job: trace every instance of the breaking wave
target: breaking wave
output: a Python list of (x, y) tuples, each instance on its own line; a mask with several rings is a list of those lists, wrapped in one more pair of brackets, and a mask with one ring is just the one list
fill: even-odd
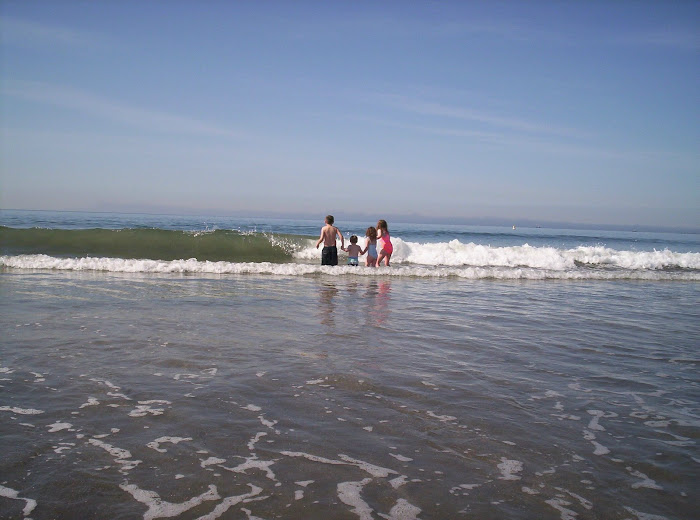
[[(393, 236), (394, 250), (391, 269), (341, 266), (333, 268), (320, 266), (320, 252), (315, 246), (315, 240), (305, 236), (227, 230), (195, 231), (152, 229), (19, 229), (0, 226), (0, 269), (27, 269), (148, 273), (258, 274), (286, 276), (298, 276), (319, 274), (436, 278), (450, 277), (469, 279), (521, 279), (674, 280), (700, 280), (700, 253), (665, 250), (642, 251), (618, 250), (603, 246), (581, 246), (567, 249), (548, 246), (493, 246), (455, 240), (435, 243), (409, 242)], [(340, 262), (345, 263), (345, 256), (341, 251)]]

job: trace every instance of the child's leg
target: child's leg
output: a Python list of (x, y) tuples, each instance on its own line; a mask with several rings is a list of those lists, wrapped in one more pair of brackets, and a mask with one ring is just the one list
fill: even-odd
[(377, 266), (381, 266), (381, 263), (382, 261), (385, 257), (385, 253), (382, 251), (381, 251), (377, 259)]
[(386, 255), (385, 264), (387, 266), (391, 265), (390, 264), (390, 259), (392, 255), (391, 253), (390, 253)]

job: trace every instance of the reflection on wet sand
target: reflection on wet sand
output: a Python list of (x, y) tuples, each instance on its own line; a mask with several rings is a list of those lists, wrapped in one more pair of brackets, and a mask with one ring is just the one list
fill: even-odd
[(331, 327), (335, 326), (335, 305), (334, 300), (340, 291), (334, 283), (321, 283), (319, 291), (319, 296), (320, 300), (319, 305), (319, 316), (322, 324)]
[(476, 518), (665, 519), (696, 518), (697, 394), (698, 291), (694, 284), (629, 283), (477, 282), (386, 278), (387, 270), (359, 277), (328, 275), (290, 278), (223, 276), (218, 278), (167, 276), (17, 272), (1, 274), (3, 349), (0, 370), (0, 454), (0, 518), (103, 518), (176, 518), (431, 519)]
[[(363, 313), (365, 318), (365, 325), (369, 327), (382, 326), (390, 317), (391, 282), (387, 280), (376, 280), (372, 279), (365, 283), (359, 283), (343, 284), (343, 292), (350, 296), (354, 308)], [(319, 299), (318, 314), (321, 325), (333, 328), (337, 325), (344, 325), (336, 323), (337, 307), (337, 298), (340, 294), (341, 290), (335, 281), (324, 281), (319, 286)]]
[(365, 308), (367, 312), (367, 322), (368, 326), (378, 326), (382, 325), (388, 320), (390, 313), (389, 307), (391, 294), (391, 283), (387, 280), (370, 280), (366, 294), (366, 303)]

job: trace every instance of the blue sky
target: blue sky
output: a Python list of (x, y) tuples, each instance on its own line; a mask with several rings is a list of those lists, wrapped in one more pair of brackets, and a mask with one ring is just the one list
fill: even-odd
[(345, 215), (483, 218), (700, 228), (700, 2), (346, 2), (160, 1), (44, 2), (4, 0), (0, 5), (1, 72), (0, 77), (0, 204), (1, 208), (263, 215)]

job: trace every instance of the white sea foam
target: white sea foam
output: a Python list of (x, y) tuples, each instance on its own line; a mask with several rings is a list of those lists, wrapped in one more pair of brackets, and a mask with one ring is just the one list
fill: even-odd
[(562, 498), (553, 498), (544, 502), (546, 503), (558, 511), (559, 511), (561, 520), (575, 520), (578, 514), (574, 511), (565, 507), (571, 505), (571, 503)]
[(458, 419), (456, 417), (448, 415), (439, 415), (434, 412), (430, 411), (427, 411), (427, 415), (431, 417), (435, 418), (442, 422), (446, 422), (455, 421)]
[(252, 452), (256, 451), (255, 450), (255, 444), (257, 444), (262, 437), (267, 436), (267, 432), (259, 432), (252, 438), (251, 438), (247, 445), (248, 449)]
[(510, 460), (504, 457), (501, 458), (501, 463), (497, 465), (498, 468), (501, 472), (502, 476), (498, 478), (505, 480), (518, 480), (522, 477), (515, 475), (523, 470), (523, 466), (522, 462), (515, 460)]
[(279, 430), (273, 427), (279, 422), (276, 420), (267, 420), (264, 415), (259, 415), (258, 418), (260, 420), (261, 424), (267, 427), (271, 430), (273, 430), (276, 434), (280, 434), (280, 430)]
[(160, 404), (166, 405), (171, 404), (173, 404), (169, 401), (165, 400), (146, 400), (144, 401), (139, 401), (137, 402), (141, 405)]
[(139, 405), (133, 410), (127, 414), (131, 417), (143, 417), (149, 414), (154, 415), (161, 415), (164, 413), (164, 409), (160, 408), (153, 408), (148, 405)]
[(587, 428), (591, 430), (602, 431), (606, 429), (599, 424), (599, 419), (605, 416), (604, 412), (597, 410), (588, 410), (588, 413), (593, 416)]
[(362, 470), (368, 473), (374, 477), (385, 478), (392, 474), (398, 474), (396, 471), (386, 468), (381, 467), (367, 462), (352, 458), (344, 454), (340, 454), (339, 457), (340, 459), (357, 466)]
[(70, 423), (65, 423), (57, 422), (50, 425), (48, 425), (49, 430), (49, 433), (52, 433), (72, 428), (72, 424)]
[[(408, 242), (396, 237), (391, 237), (395, 248), (391, 258), (392, 263), (401, 264), (407, 263), (428, 266), (520, 267), (528, 267), (559, 271), (574, 268), (576, 264), (605, 265), (628, 269), (662, 269), (668, 267), (700, 269), (700, 253), (679, 253), (668, 250), (654, 251), (620, 251), (602, 246), (581, 246), (570, 249), (560, 249), (553, 247), (537, 247), (527, 244), (516, 246), (493, 246), (461, 242), (455, 239), (449, 242), (433, 243)], [(318, 259), (318, 251), (312, 245), (295, 254), (296, 258), (313, 261)]]
[(232, 262), (199, 261), (193, 258), (169, 261), (108, 258), (58, 258), (42, 255), (0, 256), (0, 267), (20, 269), (121, 272), (128, 273), (186, 273), (254, 275), (295, 276), (326, 274), (338, 276), (443, 278), (484, 279), (573, 279), (596, 279), (607, 280), (628, 279), (651, 280), (681, 280), (700, 281), (700, 253), (678, 253), (666, 250), (650, 252), (618, 251), (601, 247), (581, 247), (569, 250), (529, 246), (497, 247), (463, 244), (458, 249), (465, 248), (472, 253), (449, 256), (438, 254), (440, 244), (425, 244), (417, 248), (426, 251), (420, 255), (392, 256), (393, 267), (379, 269), (348, 266), (331, 267), (308, 263)]
[(60, 454), (64, 452), (65, 451), (72, 449), (75, 445), (75, 443), (59, 443), (60, 445), (59, 447), (55, 447), (54, 450), (55, 453)]
[(101, 448), (110, 454), (114, 459), (116, 463), (122, 466), (120, 472), (125, 473), (138, 465), (143, 461), (139, 460), (131, 460), (132, 458), (131, 452), (103, 442), (94, 438), (92, 438), (87, 441), (93, 445)]
[(96, 406), (100, 404), (98, 400), (96, 398), (92, 397), (88, 397), (88, 401), (78, 407), (82, 409), (89, 406)]
[(664, 516), (647, 513), (637, 511), (630, 507), (624, 507), (628, 512), (636, 516), (637, 520), (668, 520), (668, 517)]
[(147, 446), (161, 453), (166, 453), (168, 449), (160, 448), (160, 444), (168, 442), (173, 444), (177, 444), (184, 441), (190, 441), (194, 440), (190, 437), (179, 437), (165, 436), (155, 439), (154, 441), (147, 443)]
[(219, 458), (215, 457), (210, 457), (205, 460), (202, 460), (200, 464), (201, 467), (204, 468), (211, 465), (218, 465), (222, 464), (227, 461), (224, 459)]
[(642, 480), (631, 485), (633, 489), (645, 488), (661, 490), (663, 489), (652, 479), (643, 473), (637, 471), (630, 467), (627, 467), (628, 472), (633, 476), (642, 479)]
[(421, 511), (421, 509), (411, 504), (401, 497), (392, 508), (389, 513), (389, 515), (380, 514), (379, 516), (388, 520), (418, 520), (418, 515)]
[(556, 489), (566, 493), (577, 500), (586, 510), (590, 510), (594, 507), (592, 502), (577, 494), (565, 489), (557, 487)]
[(19, 496), (19, 492), (13, 489), (0, 485), (0, 496), (10, 499), (21, 500), (25, 501), (27, 503), (23, 509), (23, 514), (26, 518), (34, 510), (37, 505), (36, 501), (32, 499), (24, 498)]
[[(117, 386), (107, 380), (99, 379), (95, 378), (91, 378), (90, 381), (96, 382), (104, 385), (112, 389), (112, 390), (119, 391), (120, 387)], [(0, 262), (2, 258), (3, 257), (0, 257)]]
[(124, 484), (119, 485), (121, 489), (130, 493), (137, 501), (142, 503), (149, 508), (143, 515), (144, 520), (152, 520), (156, 518), (171, 517), (177, 516), (201, 504), (205, 501), (218, 500), (221, 498), (217, 491), (216, 485), (209, 485), (209, 490), (182, 503), (172, 503), (162, 500), (156, 492), (148, 490), (144, 490), (133, 484)]
[(413, 459), (402, 455), (398, 454), (389, 453), (389, 455), (393, 457), (402, 462), (406, 462), (413, 461)]
[(611, 452), (610, 451), (607, 447), (606, 447), (599, 443), (595, 441), (591, 441), (595, 448), (594, 453), (594, 455), (605, 455)]
[(338, 498), (344, 503), (352, 507), (352, 511), (362, 520), (372, 520), (373, 516), (372, 515), (373, 510), (361, 497), (361, 489), (373, 479), (366, 478), (358, 482), (343, 482), (338, 484), (337, 487)]
[(335, 460), (302, 452), (282, 451), (281, 454), (290, 457), (302, 457), (314, 462), (335, 465), (353, 465), (368, 473), (374, 477), (383, 478), (387, 477), (392, 474), (399, 475), (396, 471), (378, 466), (367, 462), (352, 458), (343, 454), (339, 454), (340, 460)]
[(256, 469), (265, 473), (267, 478), (275, 482), (278, 482), (275, 473), (269, 468), (276, 462), (273, 460), (261, 460), (255, 455), (245, 458), (245, 461), (233, 468), (222, 466), (222, 468), (235, 473), (247, 474), (247, 470)]
[(265, 520), (261, 518), (252, 514), (252, 511), (246, 508), (241, 508), (241, 512), (242, 511), (247, 515), (248, 519), (249, 520)]
[(45, 413), (41, 410), (31, 409), (25, 409), (17, 407), (4, 406), (0, 406), (0, 411), (9, 411), (16, 414), (25, 415), (35, 415)]
[(395, 489), (397, 489), (406, 483), (408, 477), (405, 475), (400, 475), (400, 476), (390, 480), (389, 482), (391, 486)]

